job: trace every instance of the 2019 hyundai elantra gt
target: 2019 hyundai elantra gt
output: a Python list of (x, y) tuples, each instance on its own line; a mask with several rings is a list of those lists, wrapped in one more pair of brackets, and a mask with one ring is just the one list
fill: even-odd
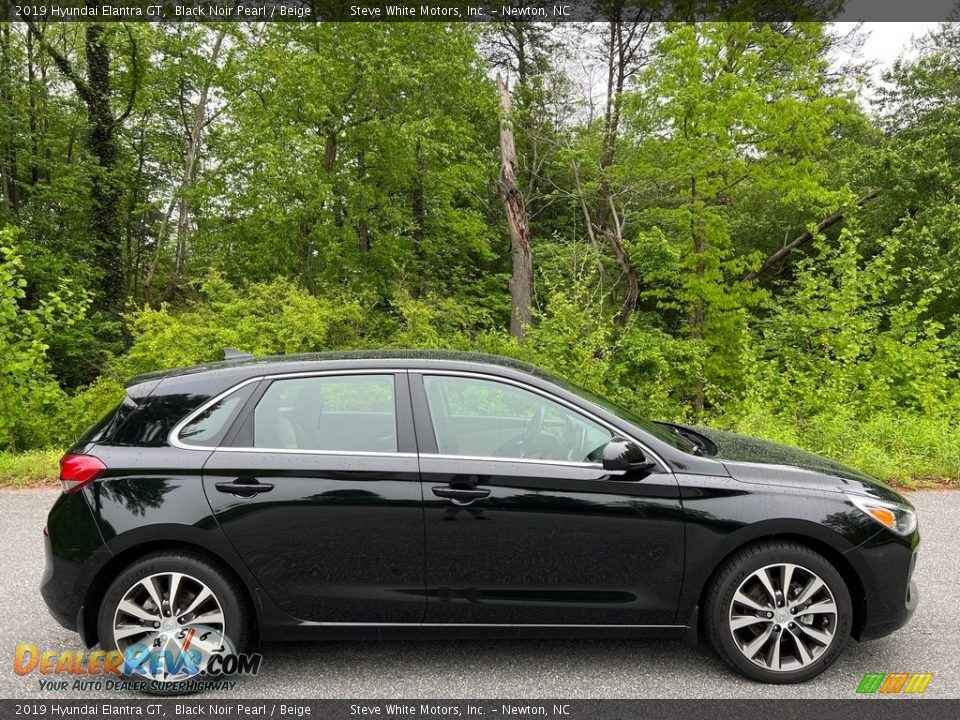
[(340, 638), (506, 636), (704, 637), (727, 664), (750, 678), (773, 683), (803, 682), (828, 668), (849, 641), (885, 635), (906, 624), (918, 601), (912, 578), (919, 539), (915, 511), (905, 498), (871, 477), (816, 455), (723, 432), (652, 422), (529, 365), (497, 357), (452, 353), (400, 351), (264, 358), (236, 357), (225, 362), (138, 377), (130, 382), (123, 402), (84, 435), (62, 460), (62, 491), (48, 517), (42, 594), (54, 617), (90, 645), (123, 652), (146, 638), (176, 646), (191, 628), (214, 628), (242, 652), (261, 640)]

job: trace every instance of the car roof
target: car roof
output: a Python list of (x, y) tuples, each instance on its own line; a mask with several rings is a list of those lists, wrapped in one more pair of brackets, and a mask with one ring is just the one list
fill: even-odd
[(528, 363), (513, 358), (471, 351), (403, 349), (363, 350), (309, 353), (255, 357), (237, 357), (232, 359), (187, 367), (157, 371), (139, 375), (126, 382), (127, 388), (145, 384), (156, 385), (160, 380), (202, 374), (235, 376), (295, 372), (307, 372), (329, 368), (347, 368), (353, 365), (381, 365), (385, 367), (409, 368), (466, 367), (473, 366), (477, 368), (494, 366), (549, 379), (549, 374)]

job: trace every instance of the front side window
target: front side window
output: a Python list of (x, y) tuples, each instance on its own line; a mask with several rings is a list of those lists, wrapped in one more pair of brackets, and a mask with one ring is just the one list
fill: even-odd
[(600, 462), (602, 449), (612, 436), (605, 428), (560, 404), (531, 391), (497, 381), (457, 376), (424, 376), (424, 384), (440, 454), (502, 458), (521, 458), (579, 462)]
[(397, 452), (397, 437), (394, 380), (392, 375), (355, 375), (351, 376), (327, 376), (274, 380), (260, 399), (254, 412), (254, 448), (315, 450), (342, 452)]

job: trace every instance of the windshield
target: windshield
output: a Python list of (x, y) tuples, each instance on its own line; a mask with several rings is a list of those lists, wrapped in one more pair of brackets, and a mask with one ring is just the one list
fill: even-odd
[(675, 434), (664, 427), (646, 419), (627, 409), (597, 394), (568, 382), (558, 377), (543, 373), (546, 378), (555, 384), (587, 400), (675, 448), (688, 453), (694, 453), (696, 449), (695, 445), (684, 438)]

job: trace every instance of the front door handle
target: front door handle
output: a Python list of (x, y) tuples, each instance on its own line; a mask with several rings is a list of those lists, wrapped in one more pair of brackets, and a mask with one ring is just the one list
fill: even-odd
[(255, 480), (243, 482), (238, 481), (232, 482), (221, 482), (215, 484), (216, 489), (221, 492), (234, 494), (243, 497), (251, 497), (257, 494), (270, 491), (274, 488), (274, 485), (269, 483), (263, 483)]
[(435, 496), (452, 500), (455, 502), (468, 503), (489, 496), (491, 490), (479, 488), (471, 489), (444, 486), (436, 486), (431, 489)]

